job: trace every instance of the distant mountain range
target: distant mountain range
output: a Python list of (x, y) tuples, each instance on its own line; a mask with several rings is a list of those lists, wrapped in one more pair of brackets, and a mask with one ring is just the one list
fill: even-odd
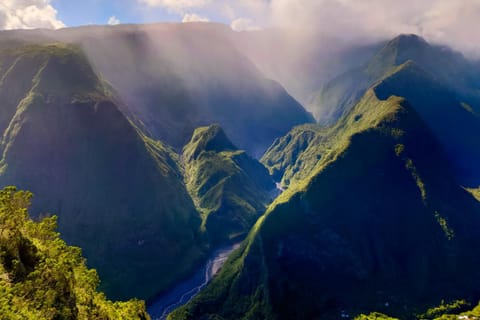
[[(470, 71), (467, 60), (449, 50), (432, 46), (416, 36), (401, 36), (389, 42), (374, 55), (368, 66), (370, 82), (356, 91), (345, 85), (343, 95), (350, 95), (350, 105), (337, 102), (339, 119), (332, 126), (308, 125), (297, 127), (284, 137), (277, 140), (261, 159), (273, 176), (289, 188), (269, 208), (252, 229), (243, 246), (233, 254), (218, 277), (189, 304), (170, 315), (170, 319), (293, 319), (337, 319), (377, 311), (403, 319), (415, 318), (444, 299), (448, 301), (463, 299), (476, 303), (479, 298), (480, 275), (476, 267), (480, 259), (478, 231), (480, 224), (480, 204), (470, 192), (463, 187), (465, 183), (478, 184), (477, 170), (473, 160), (479, 149), (479, 127), (474, 93), (480, 83), (468, 78)], [(428, 71), (434, 60), (444, 56), (457, 58), (449, 68), (448, 75), (465, 73), (464, 83), (457, 86)], [(346, 82), (352, 84), (351, 76), (344, 76)]]
[[(170, 319), (324, 319), (385, 317), (433, 319), (471, 309), (480, 300), (480, 237), (480, 206), (479, 199), (480, 173), (480, 65), (447, 47), (431, 44), (416, 35), (402, 35), (388, 41), (350, 45), (339, 43), (328, 52), (313, 44), (302, 55), (286, 51), (295, 41), (276, 30), (237, 33), (220, 24), (195, 23), (187, 24), (122, 25), (113, 27), (86, 27), (56, 30), (0, 31), (0, 125), (1, 139), (0, 185), (14, 185), (35, 193), (30, 213), (35, 220), (58, 213), (58, 230), (67, 244), (81, 247), (90, 267), (96, 268), (102, 281), (100, 287), (112, 299), (151, 299), (186, 278), (218, 247), (244, 240), (212, 282), (186, 305), (171, 313)], [(123, 306), (140, 318), (146, 316), (142, 305), (132, 301)], [(99, 300), (109, 313), (111, 302)], [(41, 267), (32, 263), (30, 274)], [(66, 312), (76, 312), (72, 302)], [(296, 100), (301, 100), (311, 113)]]
[[(102, 279), (102, 288), (111, 298), (122, 299), (133, 297), (150, 298), (184, 277), (205, 258), (212, 246), (224, 244), (244, 236), (272, 199), (270, 193), (275, 185), (262, 165), (232, 144), (228, 150), (216, 149), (202, 151), (198, 141), (187, 144), (192, 136), (197, 139), (201, 131), (194, 131), (198, 126), (219, 123), (236, 145), (259, 157), (275, 139), (286, 133), (295, 125), (313, 121), (313, 117), (278, 84), (265, 78), (247, 58), (221, 36), (226, 28), (216, 25), (187, 25), (162, 24), (147, 26), (89, 27), (59, 30), (7, 31), (0, 33), (0, 130), (2, 134), (0, 183), (30, 190), (35, 194), (32, 211), (34, 216), (50, 213), (58, 214), (59, 230), (66, 241), (82, 248), (90, 266), (97, 268)], [(188, 153), (193, 147), (196, 151), (194, 156)]]

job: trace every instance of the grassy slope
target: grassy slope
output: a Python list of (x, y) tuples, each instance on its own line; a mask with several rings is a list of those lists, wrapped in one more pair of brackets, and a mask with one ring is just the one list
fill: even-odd
[[(471, 304), (463, 300), (459, 300), (448, 303), (444, 301), (439, 305), (435, 307), (429, 309), (425, 312), (415, 316), (416, 319), (427, 320), (455, 320), (460, 319), (475, 320), (480, 317), (480, 304), (472, 309)], [(355, 320), (372, 320), (376, 319), (395, 320), (400, 320), (397, 318), (392, 318), (384, 314), (375, 312), (370, 314), (362, 314), (356, 317), (355, 316)]]
[(319, 317), (337, 319), (343, 311), (353, 314), (368, 311), (388, 311), (392, 315), (407, 317), (437, 303), (443, 298), (460, 298), (475, 299), (480, 278), (475, 266), (479, 256), (476, 230), (480, 225), (480, 206), (469, 193), (455, 183), (449, 167), (430, 132), (412, 108), (400, 98), (392, 97), (385, 101), (377, 100), (373, 91), (369, 91), (364, 99), (338, 126), (345, 126), (328, 140), (328, 148), (320, 144), (319, 148), (324, 153), (310, 177), (294, 184), (271, 205), (264, 217), (257, 222), (244, 245), (230, 258), (218, 277), (192, 302), (170, 315), (170, 319), (196, 319), (221, 317), (227, 319), (246, 319), (265, 318), (282, 319)]
[[(377, 125), (387, 113), (392, 111), (385, 107), (385, 102), (377, 99), (373, 90), (369, 90), (356, 106), (355, 111), (350, 113), (338, 121), (335, 126), (329, 127), (322, 127), (318, 125), (307, 125), (295, 127), (287, 136), (277, 139), (274, 143), (266, 152), (261, 161), (269, 170), (271, 175), (279, 179), (285, 187), (303, 180), (311, 175), (318, 167), (322, 167), (326, 164), (330, 162), (342, 151), (352, 135)], [(393, 97), (389, 99), (392, 103), (399, 102), (399, 98)]]
[(423, 39), (415, 35), (401, 35), (388, 42), (363, 66), (340, 75), (333, 79), (314, 95), (313, 102), (316, 117), (324, 124), (335, 122), (343, 113), (353, 107), (366, 90), (377, 81), (389, 73), (391, 69), (403, 64), (409, 60), (414, 61), (445, 85), (452, 88), (464, 101), (475, 106), (478, 112), (480, 105), (478, 86), (478, 65), (472, 63), (459, 53), (453, 51), (449, 48), (430, 44)]
[(274, 189), (274, 185), (265, 168), (256, 160), (247, 155), (244, 151), (239, 150), (230, 142), (221, 128), (217, 125), (213, 125), (196, 129), (190, 142), (184, 147), (183, 158), (185, 166), (185, 173), (186, 185), (197, 206), (202, 213), (203, 225), (213, 242), (230, 241), (246, 234), (271, 201), (270, 191)]
[[(470, 186), (477, 186), (480, 176), (477, 164), (480, 157), (480, 145), (476, 137), (480, 136), (480, 119), (470, 110), (465, 109), (463, 104), (457, 100), (457, 96), (450, 89), (412, 61), (407, 62), (390, 70), (388, 74), (376, 82), (370, 90), (374, 90), (382, 101), (392, 95), (405, 97), (432, 130), (435, 136), (439, 141), (453, 165), (455, 174), (461, 183)], [(361, 130), (366, 123), (362, 119), (362, 114), (349, 113), (333, 126), (329, 127), (323, 127), (312, 125), (294, 128), (288, 135), (277, 140), (267, 151), (261, 161), (277, 179), (282, 180), (283, 186), (288, 186), (291, 181), (300, 180), (309, 175), (321, 159), (324, 153), (329, 151), (332, 141), (331, 137), (337, 137), (338, 133), (343, 131), (346, 118), (352, 123), (352, 117), (358, 117), (355, 125), (349, 126), (349, 130)], [(366, 101), (364, 96), (358, 103), (362, 104)], [(304, 138), (308, 131), (308, 141)]]
[(143, 136), (118, 109), (118, 102), (94, 73), (85, 57), (76, 47), (59, 44), (21, 47), (0, 52), (0, 95), (3, 99), (0, 117), (0, 128), (3, 133), (0, 184), (14, 184), (33, 191), (39, 198), (33, 202), (33, 215), (45, 212), (57, 212), (59, 216), (59, 228), (68, 243), (82, 247), (90, 265), (96, 267), (103, 280), (102, 286), (109, 296), (122, 299), (133, 296), (149, 298), (181, 277), (202, 257), (201, 242), (198, 238), (201, 220), (183, 184), (176, 156), (166, 147)]
[(405, 97), (420, 114), (426, 123), (431, 127), (455, 166), (456, 175), (462, 183), (470, 186), (477, 185), (480, 179), (480, 171), (477, 164), (480, 159), (478, 140), (480, 133), (480, 120), (478, 116), (480, 104), (478, 67), (461, 55), (446, 48), (428, 44), (425, 40), (413, 35), (402, 35), (390, 41), (363, 67), (340, 76), (327, 85), (317, 98), (318, 112), (326, 116), (323, 123), (332, 123), (353, 106), (368, 88), (382, 82), (377, 91), (380, 98), (385, 100), (390, 94)]
[(96, 291), (99, 281), (96, 271), (92, 269), (87, 269), (79, 248), (67, 246), (56, 231), (56, 217), (46, 218), (39, 222), (35, 222), (30, 219), (27, 211), (30, 203), (31, 193), (18, 191), (11, 186), (0, 191), (0, 314), (3, 319), (85, 319), (149, 319), (143, 302), (134, 300), (125, 302), (113, 302), (106, 299), (104, 294)]

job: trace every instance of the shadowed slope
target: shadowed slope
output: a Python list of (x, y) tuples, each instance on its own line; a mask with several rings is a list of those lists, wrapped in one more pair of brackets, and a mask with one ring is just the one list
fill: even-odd
[[(3, 132), (0, 183), (4, 185), (13, 184), (33, 191), (39, 196), (33, 204), (32, 214), (37, 215), (41, 212), (56, 212), (59, 216), (59, 228), (68, 243), (81, 246), (91, 266), (97, 268), (103, 280), (102, 286), (111, 297), (122, 298), (132, 297), (149, 298), (187, 272), (202, 255), (198, 234), (200, 219), (183, 184), (175, 155), (160, 143), (144, 138), (119, 109), (118, 102), (94, 73), (83, 54), (76, 47), (60, 45), (32, 46), (0, 52), (3, 80), (0, 86), (0, 95), (8, 95), (9, 89), (15, 87), (15, 95), (2, 103), (2, 126)], [(35, 70), (26, 74), (26, 66)]]
[[(480, 261), (479, 242), (476, 232), (480, 226), (480, 204), (466, 191), (456, 184), (449, 163), (429, 129), (409, 103), (395, 96), (380, 102), (370, 90), (360, 103), (342, 120), (343, 130), (339, 131), (310, 177), (292, 185), (270, 207), (264, 217), (257, 222), (245, 244), (231, 257), (218, 277), (191, 303), (173, 313), (170, 319), (211, 319), (219, 316), (225, 319), (293, 319), (338, 319), (343, 314), (355, 315), (361, 312), (379, 311), (405, 318), (438, 304), (441, 299), (465, 299), (475, 301), (479, 294), (480, 275), (476, 267)], [(357, 124), (362, 121), (363, 129)]]
[(244, 151), (239, 150), (230, 142), (221, 128), (217, 125), (196, 129), (190, 142), (184, 147), (183, 158), (185, 165), (185, 176), (187, 187), (202, 214), (204, 228), (214, 243), (219, 241), (228, 242), (245, 235), (256, 220), (265, 210), (267, 204), (271, 202), (275, 186), (266, 169), (256, 160), (247, 155)]

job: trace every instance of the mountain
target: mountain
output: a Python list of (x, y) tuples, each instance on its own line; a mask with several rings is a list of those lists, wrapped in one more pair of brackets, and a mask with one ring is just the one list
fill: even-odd
[(463, 55), (444, 46), (430, 44), (421, 37), (414, 35), (400, 35), (386, 43), (374, 53), (361, 65), (338, 75), (320, 89), (313, 97), (309, 104), (316, 118), (322, 123), (327, 124), (335, 122), (347, 110), (353, 107), (366, 90), (391, 72), (397, 67), (411, 60), (444, 85), (450, 88), (460, 100), (478, 109), (480, 98), (477, 88), (480, 78), (478, 74), (479, 68), (477, 63), (468, 60)]
[(121, 299), (134, 297), (149, 298), (185, 275), (205, 255), (199, 231), (201, 219), (185, 187), (177, 155), (168, 147), (145, 136), (121, 111), (121, 102), (107, 84), (99, 78), (80, 49), (74, 45), (53, 44), (49, 45), (34, 45), (2, 50), (0, 54), (0, 99), (2, 106), (0, 113), (0, 129), (2, 133), (0, 185), (16, 185), (21, 188), (31, 190), (38, 196), (33, 202), (31, 213), (35, 218), (46, 212), (57, 212), (59, 229), (67, 243), (81, 247), (91, 267), (95, 267), (103, 280), (102, 287), (110, 298)]
[(304, 32), (296, 32), (288, 29), (278, 28), (267, 28), (257, 30), (231, 33), (232, 43), (244, 54), (269, 78), (277, 81), (296, 99), (308, 108), (311, 96), (315, 92), (335, 76), (361, 66), (368, 61), (375, 52), (384, 45), (376, 41), (372, 43), (351, 38), (347, 39), (318, 30), (311, 29)]
[[(480, 204), (471, 194), (458, 184), (450, 161), (431, 129), (408, 99), (392, 95), (384, 99), (382, 83), (368, 91), (357, 105), (340, 120), (336, 128), (313, 130), (300, 137), (301, 128), (297, 130), (297, 146), (309, 141), (309, 155), (318, 160), (306, 177), (294, 183), (268, 208), (266, 213), (253, 227), (246, 241), (229, 259), (217, 277), (190, 303), (172, 313), (169, 319), (333, 319), (378, 311), (404, 320), (439, 304), (441, 300), (465, 299), (477, 303), (479, 296), (480, 274), (477, 267), (480, 259), (479, 240), (476, 233), (480, 225)], [(289, 156), (296, 158), (293, 151)]]
[(431, 45), (416, 35), (402, 35), (392, 40), (376, 53), (364, 67), (341, 75), (325, 86), (317, 101), (318, 111), (326, 116), (320, 116), (320, 121), (330, 124), (356, 104), (368, 89), (378, 85), (376, 90), (381, 100), (393, 95), (405, 97), (416, 110), (431, 129), (453, 164), (456, 178), (464, 185), (476, 188), (480, 183), (480, 171), (477, 164), (480, 160), (480, 145), (476, 137), (480, 136), (480, 120), (479, 116), (480, 104), (478, 86), (480, 82), (478, 66), (461, 55), (445, 47)]
[(3, 319), (77, 319), (85, 320), (92, 319), (149, 319), (143, 302), (133, 300), (125, 302), (113, 302), (105, 299), (104, 294), (96, 291), (99, 281), (95, 270), (87, 269), (79, 248), (67, 246), (56, 231), (56, 217), (46, 218), (38, 222), (32, 221), (28, 216), (28, 209), (32, 195), (28, 192), (18, 191), (13, 187), (7, 187), (0, 191), (0, 215), (1, 227), (0, 248), (0, 313)]
[[(67, 243), (82, 247), (90, 267), (95, 267), (103, 280), (101, 287), (110, 298), (123, 299), (134, 297), (148, 299), (171, 286), (186, 275), (205, 258), (210, 247), (242, 237), (271, 200), (272, 182), (263, 166), (238, 149), (206, 155), (191, 160), (186, 171), (180, 154), (197, 127), (219, 122), (233, 143), (258, 158), (275, 139), (285, 134), (295, 125), (313, 121), (312, 116), (277, 83), (266, 78), (232, 41), (233, 31), (221, 24), (188, 24), (125, 25), (113, 27), (92, 26), (57, 30), (17, 30), (0, 32), (0, 130), (1, 134), (0, 185), (15, 185), (38, 194), (30, 212), (36, 218), (45, 212), (57, 212), (59, 228)], [(221, 185), (203, 186), (216, 179), (205, 174), (225, 175)], [(223, 164), (215, 169), (204, 167), (221, 159)]]
[[(459, 319), (477, 319), (480, 315), (480, 304), (472, 309), (472, 305), (464, 300), (459, 300), (448, 303), (444, 301), (439, 305), (428, 310), (424, 313), (416, 315), (416, 319), (440, 320)], [(393, 318), (381, 313), (375, 312), (367, 315), (363, 314), (355, 318), (355, 320), (372, 320), (376, 319), (393, 320), (400, 320), (397, 318)]]
[(82, 40), (82, 46), (96, 68), (117, 90), (128, 108), (127, 112), (132, 114), (153, 138), (161, 140), (180, 150), (187, 143), (195, 128), (213, 123), (219, 123), (234, 143), (256, 157), (261, 156), (275, 138), (283, 135), (295, 125), (313, 121), (312, 116), (277, 83), (268, 79), (256, 68), (254, 64), (231, 43), (229, 35), (232, 31), (223, 25), (196, 23), (192, 24), (163, 24), (148, 26), (141, 28), (113, 29), (111, 33), (97, 38), (91, 37)]
[(213, 243), (232, 241), (246, 235), (259, 216), (264, 213), (267, 205), (272, 201), (275, 185), (263, 165), (232, 144), (218, 124), (205, 127), (197, 128), (194, 133), (190, 142), (184, 147), (183, 158), (185, 165), (185, 175), (186, 185), (199, 210), (202, 214), (203, 226), (211, 239)]
[(164, 23), (144, 25), (92, 26), (55, 30), (25, 30), (5, 31), (0, 34), (0, 48), (14, 47), (23, 44), (42, 44), (56, 42), (68, 43), (80, 46), (97, 73), (113, 87), (123, 102), (119, 107), (146, 135), (156, 140), (161, 140), (180, 152), (191, 136), (195, 128), (218, 122), (235, 144), (257, 158), (261, 156), (274, 139), (287, 133), (293, 126), (314, 121), (313, 117), (275, 81), (266, 78), (250, 59), (240, 51), (242, 46), (236, 43), (236, 33), (227, 26), (213, 23)]

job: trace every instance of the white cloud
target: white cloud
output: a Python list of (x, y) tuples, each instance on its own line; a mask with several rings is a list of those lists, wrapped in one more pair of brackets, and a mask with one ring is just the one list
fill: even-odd
[(255, 23), (251, 20), (246, 18), (239, 18), (232, 21), (230, 27), (235, 31), (248, 31), (259, 30), (260, 28), (254, 24)]
[(183, 17), (182, 21), (183, 23), (194, 22), (209, 22), (210, 20), (206, 17), (204, 17), (194, 13), (186, 13)]
[(120, 24), (120, 20), (115, 16), (112, 16), (108, 19), (107, 24), (110, 25), (116, 25)]
[(51, 5), (49, 0), (2, 0), (0, 3), (0, 29), (20, 29), (45, 28), (54, 29), (64, 27), (64, 23), (57, 18), (57, 10)]
[(162, 8), (177, 13), (182, 17), (192, 9), (197, 9), (202, 15), (218, 17), (220, 21), (232, 21), (231, 26), (233, 30), (249, 30), (254, 29), (258, 26), (278, 26), (288, 29), (298, 30), (303, 34), (310, 32), (314, 34), (320, 33), (349, 41), (354, 40), (367, 40), (384, 39), (402, 33), (416, 33), (431, 41), (448, 44), (466, 52), (480, 51), (480, 32), (477, 32), (480, 19), (480, 0), (361, 0), (201, 0), (136, 0), (137, 2), (150, 7)]
[(171, 11), (182, 13), (187, 9), (203, 7), (209, 4), (212, 0), (136, 0), (141, 3), (153, 7), (162, 7), (167, 9)]
[(401, 33), (414, 33), (423, 36), (428, 40), (452, 45), (461, 50), (468, 51), (480, 51), (480, 33), (476, 32), (480, 18), (480, 0), (405, 0), (401, 1), (393, 0), (303, 0), (299, 1), (279, 0), (270, 0), (267, 11), (269, 24), (295, 29), (308, 29), (348, 39), (382, 38), (394, 36)]

